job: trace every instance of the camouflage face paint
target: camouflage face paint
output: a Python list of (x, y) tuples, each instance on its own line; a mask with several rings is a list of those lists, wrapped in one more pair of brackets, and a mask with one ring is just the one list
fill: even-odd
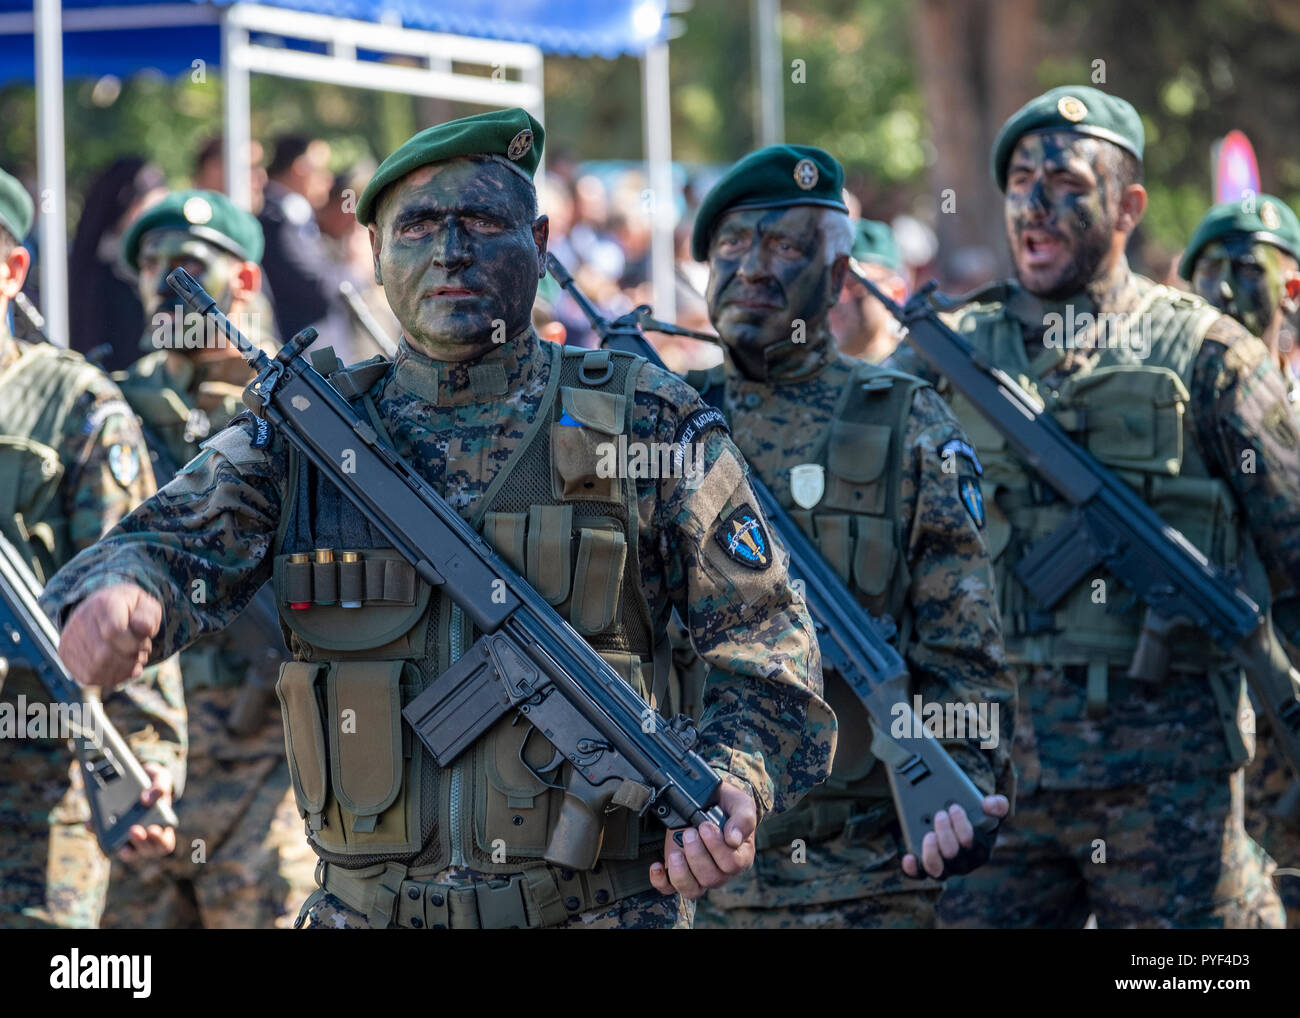
[(1191, 281), (1194, 291), (1221, 311), (1237, 320), (1254, 335), (1262, 337), (1273, 322), (1283, 299), (1287, 272), (1286, 256), (1277, 248), (1265, 242), (1253, 240), (1249, 234), (1233, 233), (1207, 245), (1197, 256)]
[(192, 275), (215, 300), (222, 312), (228, 314), (234, 301), (230, 283), (237, 263), (234, 257), (203, 240), (179, 230), (162, 230), (146, 234), (142, 241), (138, 258), (139, 270), (137, 287), (143, 308), (150, 309), (148, 328), (156, 328), (159, 314), (174, 319), (183, 318), (186, 309), (166, 283), (166, 276), (176, 268), (183, 268)]
[(739, 367), (750, 377), (764, 377), (764, 362), (784, 346), (803, 350), (826, 325), (832, 294), (832, 264), (826, 257), (827, 240), (822, 223), (824, 209), (814, 206), (796, 206), (787, 208), (739, 210), (725, 215), (714, 232), (709, 251), (710, 278), (706, 294), (711, 321)]
[(474, 358), (528, 328), (545, 250), (546, 219), (531, 220), (525, 181), (494, 162), (458, 159), (422, 167), (393, 184), (380, 209), (378, 236), (372, 234), (377, 274), (382, 280), (387, 298), (410, 343), (436, 359), (459, 360)]
[(1118, 210), (1117, 186), (1105, 168), (1104, 141), (1066, 132), (1027, 135), (1019, 141), (1010, 159), (1004, 205), (1004, 216), (1011, 253), (1019, 282), (1032, 293), (1047, 300), (1059, 300), (1082, 291), (1098, 276), (1110, 247)]

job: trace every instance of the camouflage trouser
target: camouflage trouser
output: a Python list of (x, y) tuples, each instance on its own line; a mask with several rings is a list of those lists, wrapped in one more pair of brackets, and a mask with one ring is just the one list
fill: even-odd
[(226, 688), (188, 693), (190, 745), (186, 790), (175, 806), (179, 821), (176, 852), (164, 859), (125, 863), (115, 859), (103, 924), (104, 928), (289, 928), (302, 902), (313, 890), (316, 858), (306, 840), (292, 791), (278, 712), (270, 714), (263, 730), (245, 739), (235, 739), (221, 727), (238, 690)]
[(700, 899), (696, 917), (696, 929), (751, 928), (772, 929), (793, 928), (822, 929), (845, 928), (870, 929), (933, 928), (940, 887), (930, 881), (920, 882), (907, 879), (901, 871), (898, 837), (891, 827), (863, 839), (848, 840), (842, 835), (806, 844), (799, 841), (758, 851), (753, 868)]
[(19, 823), (2, 825), (0, 832), (0, 928), (96, 928), (103, 911), (109, 876), (109, 861), (101, 852), (94, 834), (81, 822), (43, 824)]
[(1017, 799), (1015, 815), (1002, 825), (992, 860), (966, 877), (949, 879), (939, 904), (940, 926), (974, 928), (1081, 928), (1092, 912), (1100, 928), (1282, 928), (1283, 909), (1271, 882), (1272, 862), (1247, 835), (1243, 823), (1243, 774), (1239, 769), (1229, 777), (1208, 775), (1201, 781), (1161, 781), (1102, 790), (1036, 790)]
[[(676, 895), (666, 896), (653, 889), (620, 900), (607, 909), (585, 913), (549, 928), (587, 929), (691, 929), (694, 912), (694, 904)], [(323, 890), (317, 890), (305, 903), (294, 926), (303, 929), (372, 929), (367, 917)]]
[(1300, 928), (1300, 802), (1294, 798), (1295, 792), (1286, 800), (1285, 815), (1279, 815), (1278, 806), (1294, 780), (1284, 759), (1267, 731), (1265, 721), (1260, 727), (1255, 760), (1246, 770), (1246, 824), (1249, 833), (1279, 865), (1274, 877), (1277, 888), (1286, 909), (1289, 929)]

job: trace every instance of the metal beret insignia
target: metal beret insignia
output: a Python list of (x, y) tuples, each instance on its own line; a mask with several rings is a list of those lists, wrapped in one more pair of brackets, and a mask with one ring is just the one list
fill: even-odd
[(1264, 201), (1261, 206), (1259, 215), (1263, 224), (1270, 229), (1278, 229), (1282, 223), (1278, 212), (1273, 203), (1269, 201)]
[(182, 213), (187, 221), (195, 225), (202, 225), (208, 223), (213, 218), (213, 211), (209, 202), (201, 196), (193, 196), (184, 203)]
[(806, 191), (815, 187), (818, 182), (820, 174), (817, 166), (811, 159), (803, 158), (796, 163), (793, 172), (793, 179), (799, 188)]
[(1079, 122), (1087, 116), (1088, 110), (1085, 104), (1078, 98), (1071, 96), (1062, 96), (1057, 104), (1058, 112), (1067, 120), (1073, 122)]
[(517, 161), (529, 152), (533, 144), (533, 131), (526, 128), (518, 132), (510, 142), (507, 152), (508, 158), (513, 161)]

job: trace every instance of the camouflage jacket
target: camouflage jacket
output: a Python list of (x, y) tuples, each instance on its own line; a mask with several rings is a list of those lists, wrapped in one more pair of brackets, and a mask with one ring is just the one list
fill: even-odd
[[(728, 772), (752, 789), (761, 811), (786, 808), (826, 775), (834, 746), (834, 718), (821, 696), (820, 658), (805, 607), (789, 585), (782, 555), (760, 573), (721, 552), (717, 533), (738, 509), (753, 505), (735, 445), (715, 428), (704, 437), (704, 489), (712, 473), (736, 477), (722, 506), (701, 520), (693, 491), (677, 477), (637, 480), (641, 580), (656, 628), (663, 628), (673, 607), (685, 621), (693, 644), (714, 669), (703, 695), (699, 751), (717, 770)], [(254, 424), (246, 417), (211, 442), (170, 484), (123, 521), (106, 539), (62, 570), (46, 591), (49, 605), (69, 607), (103, 586), (129, 579), (161, 598), (165, 612), (155, 651), (168, 654), (228, 624), (271, 573), (270, 551), (288, 492), (287, 446), (276, 434), (265, 449), (253, 448)], [(369, 393), (401, 456), (467, 518), (476, 502), (522, 442), (546, 389), (550, 359), (539, 355), (539, 341), (531, 329), (474, 363), (433, 362), (403, 342), (398, 357)], [(688, 386), (665, 372), (646, 368), (639, 375), (630, 441), (671, 443), (691, 414), (703, 408)], [(208, 597), (198, 605), (190, 597), (191, 585), (202, 580)]]
[[(62, 473), (46, 517), (54, 527), (28, 526), (27, 543), (39, 568), (58, 567), (75, 552), (87, 549), (154, 490), (154, 479), (139, 428), (115, 384), (96, 371), (57, 428), (58, 435), (32, 436), (56, 449)], [(179, 669), (171, 658), (104, 698), (106, 714), (129, 742), (140, 761), (156, 763), (170, 770), (177, 796), (183, 788), (186, 738), (184, 708)], [(57, 821), (72, 823), (89, 819), (89, 808), (79, 791), (81, 774), (63, 740), (1, 740), (0, 753), (8, 757), (6, 746), (14, 747), (6, 768), (6, 779), (17, 792), (0, 810), (33, 819), (48, 816)], [(30, 346), (0, 331), (0, 402), (8, 398), (3, 395), (6, 377)], [(34, 676), (9, 677), (0, 696), (10, 703), (21, 693), (30, 701), (47, 696)], [(70, 372), (87, 370), (79, 355), (60, 353)]]

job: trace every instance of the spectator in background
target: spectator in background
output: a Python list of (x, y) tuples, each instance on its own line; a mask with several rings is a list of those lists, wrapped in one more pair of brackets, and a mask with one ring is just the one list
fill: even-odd
[(318, 325), (340, 306), (339, 283), (346, 276), (328, 255), (316, 218), (317, 210), (327, 202), (334, 177), (327, 169), (329, 150), (327, 142), (286, 134), (276, 140), (274, 154), (267, 170), (264, 205), (258, 217), (265, 235), (266, 247), (262, 265), (274, 296), (277, 331), (286, 340), (308, 325)]
[(123, 370), (139, 357), (138, 343), (145, 327), (145, 311), (141, 305), (133, 276), (120, 259), (121, 239), (127, 228), (142, 212), (166, 195), (166, 184), (162, 169), (140, 156), (118, 158), (99, 173), (88, 189), (69, 257), (70, 287), (70, 339), (72, 348), (84, 354), (92, 354), (106, 371)]
[(578, 179), (573, 188), (573, 224), (569, 232), (570, 246), (582, 265), (598, 272), (607, 279), (617, 281), (624, 273), (625, 257), (617, 242), (608, 232), (608, 198), (605, 185), (599, 177), (589, 174)]
[[(222, 137), (218, 135), (211, 138), (200, 147), (195, 157), (192, 178), (192, 187), (226, 193)], [(250, 210), (255, 215), (261, 211), (264, 201), (264, 191), (267, 181), (267, 171), (262, 167), (263, 149), (261, 143), (254, 140), (249, 142), (250, 182)]]
[[(863, 359), (871, 363), (880, 363), (892, 353), (900, 338), (896, 320), (862, 283), (851, 275), (846, 280), (838, 301), (830, 311), (830, 325), (841, 351), (849, 356)], [(858, 220), (854, 225), (854, 240), (850, 254), (861, 266), (866, 276), (895, 302), (901, 303), (907, 296), (906, 270), (889, 224), (871, 220)]]

